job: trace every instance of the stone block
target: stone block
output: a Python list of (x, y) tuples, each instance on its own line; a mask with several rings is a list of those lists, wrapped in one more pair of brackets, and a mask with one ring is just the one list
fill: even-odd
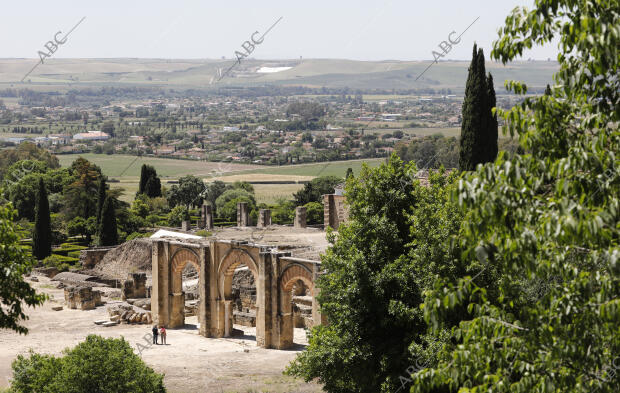
[(295, 212), (294, 227), (299, 228), (306, 228), (307, 222), (307, 211), (306, 207), (300, 206), (301, 207), (297, 207)]

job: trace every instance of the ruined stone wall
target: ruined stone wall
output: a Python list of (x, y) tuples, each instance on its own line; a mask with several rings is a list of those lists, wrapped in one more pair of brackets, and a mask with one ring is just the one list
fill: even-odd
[(116, 247), (98, 247), (96, 248), (88, 249), (80, 251), (80, 258), (79, 260), (81, 265), (86, 269), (90, 269), (97, 265), (105, 256), (109, 251), (114, 249)]
[(123, 282), (121, 296), (123, 301), (130, 298), (143, 298), (147, 297), (146, 283), (147, 279), (146, 273), (131, 273), (128, 275), (128, 279)]
[(329, 194), (323, 196), (324, 212), (324, 223), (325, 227), (329, 226), (337, 230), (340, 224), (347, 221), (349, 215), (348, 208), (346, 205), (346, 198), (342, 195)]
[(91, 310), (98, 306), (103, 305), (100, 291), (93, 290), (89, 287), (66, 287), (64, 290), (65, 301), (69, 309)]
[(236, 271), (233, 277), (232, 289), (233, 311), (233, 319), (234, 323), (246, 326), (256, 326), (256, 288), (252, 272), (248, 269), (243, 268)]

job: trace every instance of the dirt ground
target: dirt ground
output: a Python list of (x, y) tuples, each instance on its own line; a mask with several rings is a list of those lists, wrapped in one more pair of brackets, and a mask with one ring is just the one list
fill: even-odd
[(47, 293), (51, 298), (41, 307), (26, 310), (29, 318), (25, 323), (29, 330), (29, 335), (20, 335), (8, 330), (0, 330), (0, 388), (9, 386), (11, 374), (11, 363), (18, 354), (27, 354), (30, 348), (36, 352), (60, 355), (63, 349), (74, 346), (91, 334), (115, 338), (124, 337), (147, 364), (158, 372), (165, 374), (165, 384), (169, 392), (175, 393), (188, 392), (293, 392), (308, 393), (321, 391), (319, 384), (307, 383), (281, 374), (285, 367), (307, 344), (304, 329), (295, 329), (295, 349), (284, 351), (258, 348), (255, 341), (255, 329), (237, 325), (234, 327), (244, 331), (245, 335), (241, 337), (216, 339), (199, 336), (196, 317), (185, 318), (187, 324), (183, 329), (168, 329), (168, 345), (149, 345), (146, 339), (150, 337), (150, 325), (119, 325), (111, 327), (104, 327), (94, 324), (95, 320), (109, 319), (105, 305), (89, 311), (71, 310), (65, 307), (60, 311), (52, 311), (53, 306), (64, 305), (64, 294), (62, 289), (55, 289), (56, 283), (45, 277), (36, 276), (40, 281), (31, 283), (38, 291)]

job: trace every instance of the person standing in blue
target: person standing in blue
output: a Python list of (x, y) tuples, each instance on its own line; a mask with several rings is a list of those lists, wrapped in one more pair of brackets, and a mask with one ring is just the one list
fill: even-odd
[(154, 325), (152, 329), (153, 343), (154, 344), (158, 344), (158, 330), (157, 325)]

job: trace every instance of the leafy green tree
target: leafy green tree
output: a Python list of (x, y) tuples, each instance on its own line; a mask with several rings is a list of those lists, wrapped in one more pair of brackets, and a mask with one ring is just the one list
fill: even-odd
[(72, 164), (69, 171), (73, 181), (64, 188), (63, 193), (65, 197), (65, 214), (69, 220), (79, 215), (86, 219), (91, 216), (97, 216), (97, 200), (99, 181), (102, 176), (101, 169), (96, 165), (79, 156)]
[(449, 179), (441, 175), (431, 175), (431, 188), (422, 187), (414, 177), (416, 169), (414, 164), (404, 164), (395, 154), (389, 162), (373, 169), (364, 166), (359, 176), (347, 181), (346, 196), (350, 206), (349, 221), (339, 227), (338, 235), (328, 231), (328, 239), (332, 244), (322, 258), (322, 267), (327, 272), (317, 280), (321, 290), (318, 298), (322, 314), (327, 317), (328, 324), (311, 329), (308, 348), (298, 356), (286, 372), (310, 380), (317, 378), (328, 392), (395, 392), (401, 385), (400, 377), (416, 359), (422, 357), (434, 363), (434, 349), (446, 339), (445, 335), (435, 339), (426, 335), (428, 328), (419, 305), (423, 302), (423, 291), (431, 287), (435, 275), (453, 275), (455, 270), (454, 256), (449, 246), (451, 237), (457, 234), (461, 224), (461, 217), (455, 204), (449, 202), (450, 187), (455, 175)]
[[(559, 37), (559, 71), (554, 77), (557, 86), (549, 94), (525, 98), (522, 103), (506, 111), (499, 111), (511, 135), (517, 135), (525, 153), (508, 158), (501, 154), (496, 163), (468, 175), (460, 183), (455, 199), (468, 214), (460, 241), (463, 250), (461, 259), (469, 272), (453, 280), (443, 276), (427, 294), (424, 306), (425, 318), (435, 331), (444, 328), (454, 309), (466, 307), (470, 315), (463, 317), (452, 333), (451, 341), (438, 352), (439, 363), (413, 375), (413, 392), (617, 392), (620, 345), (620, 228), (620, 179), (618, 154), (620, 147), (618, 124), (620, 120), (619, 34), (620, 2), (604, 0), (585, 2), (539, 0), (531, 11), (518, 7), (509, 15), (492, 52), (492, 57), (505, 63), (518, 57), (534, 44), (544, 45)], [(516, 94), (527, 93), (527, 85), (509, 80), (505, 85)], [(485, 279), (490, 273), (497, 278), (492, 282)]]
[(63, 357), (56, 357), (49, 355), (42, 355), (32, 352), (26, 357), (20, 354), (12, 364), (13, 376), (10, 392), (23, 393), (47, 392), (52, 393), (162, 393), (166, 392), (163, 382), (163, 375), (158, 374), (145, 364), (139, 356), (134, 353), (129, 343), (122, 338), (118, 339), (89, 335), (84, 342), (71, 349), (66, 349)]
[(37, 306), (43, 304), (46, 297), (38, 294), (24, 279), (24, 275), (30, 273), (35, 263), (32, 257), (20, 246), (19, 239), (14, 222), (16, 213), (10, 204), (0, 204), (0, 304), (0, 329), (11, 329), (21, 334), (28, 334), (28, 329), (19, 323), (29, 318), (24, 313), (24, 306)]
[(306, 204), (309, 202), (322, 202), (322, 195), (327, 194), (334, 194), (335, 186), (343, 182), (342, 179), (335, 176), (322, 176), (316, 178), (305, 184), (304, 188), (294, 194), (295, 201), (297, 206), (301, 206)]
[(236, 221), (237, 213), (237, 202), (248, 202), (248, 207), (250, 212), (256, 209), (256, 202), (254, 196), (248, 192), (242, 189), (232, 189), (224, 192), (216, 201), (216, 205), (219, 217), (223, 218), (230, 221)]
[(234, 189), (241, 189), (246, 191), (251, 194), (254, 194), (255, 191), (253, 186), (249, 182), (243, 181), (235, 181), (232, 185), (233, 190)]
[(459, 166), (461, 170), (471, 171), (475, 169), (477, 164), (494, 161), (497, 151), (497, 125), (493, 123), (494, 116), (491, 112), (491, 104), (495, 97), (494, 89), (492, 85), (492, 77), (487, 77), (485, 69), (485, 60), (483, 50), (474, 44), (472, 57), (465, 89), (465, 96), (462, 108), (462, 117)]
[(199, 206), (202, 202), (206, 187), (204, 182), (198, 177), (191, 175), (187, 175), (179, 179), (178, 185), (173, 185), (168, 192), (167, 195), (168, 202), (171, 207), (174, 207), (180, 204), (185, 206), (188, 210), (192, 206)]
[(50, 153), (45, 149), (37, 147), (34, 143), (28, 142), (24, 142), (15, 148), (3, 150), (0, 156), (0, 179), (3, 179), (6, 169), (18, 161), (25, 160), (42, 161), (46, 163), (48, 167), (54, 169), (60, 167), (57, 157)]
[(322, 203), (316, 202), (310, 202), (305, 204), (306, 210), (307, 224), (312, 225), (323, 224), (324, 220), (324, 207)]
[(226, 185), (223, 181), (217, 180), (206, 185), (205, 195), (205, 200), (211, 205), (213, 209), (213, 213), (215, 214), (217, 213), (216, 206), (216, 200), (227, 190), (231, 189), (231, 185)]
[(273, 223), (282, 225), (294, 223), (293, 222), (295, 214), (295, 207), (296, 207), (294, 203), (283, 198), (278, 198), (275, 205), (272, 209), (272, 219)]
[(35, 223), (33, 238), (33, 256), (39, 260), (43, 259), (51, 254), (52, 240), (52, 233), (50, 213), (46, 187), (42, 178), (39, 178), (39, 184), (36, 204)]
[(189, 212), (187, 208), (180, 205), (173, 208), (170, 212), (167, 217), (168, 223), (169, 226), (176, 227), (181, 226), (182, 221), (189, 220), (190, 218)]
[(102, 210), (102, 214), (98, 229), (99, 245), (102, 246), (112, 246), (118, 244), (118, 240), (117, 225), (114, 199), (108, 196), (105, 201)]
[(345, 180), (352, 176), (354, 176), (354, 174), (352, 168), (348, 167), (350, 168), (347, 168), (346, 174), (345, 176)]

